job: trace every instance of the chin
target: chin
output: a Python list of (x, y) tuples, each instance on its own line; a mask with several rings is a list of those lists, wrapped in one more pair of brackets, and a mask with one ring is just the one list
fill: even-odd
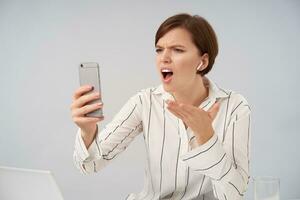
[(174, 87), (173, 89), (171, 85), (167, 85), (163, 83), (163, 87), (165, 91), (171, 93), (169, 92), (174, 92)]

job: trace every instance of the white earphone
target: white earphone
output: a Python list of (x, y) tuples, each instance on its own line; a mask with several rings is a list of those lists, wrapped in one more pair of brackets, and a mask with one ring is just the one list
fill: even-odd
[(197, 68), (197, 71), (201, 71), (202, 70), (201, 66), (202, 67), (203, 62), (201, 61)]

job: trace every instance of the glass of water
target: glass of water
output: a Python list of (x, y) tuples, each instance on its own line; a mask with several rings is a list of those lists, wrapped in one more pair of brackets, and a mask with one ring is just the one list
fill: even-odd
[(258, 177), (254, 178), (254, 199), (257, 200), (280, 200), (280, 182), (279, 178), (273, 177)]

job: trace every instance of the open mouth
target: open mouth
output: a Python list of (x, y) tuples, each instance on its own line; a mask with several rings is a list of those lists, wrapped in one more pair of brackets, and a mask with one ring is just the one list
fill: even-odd
[(164, 79), (165, 80), (169, 79), (173, 74), (173, 73), (174, 72), (169, 69), (163, 69), (161, 72)]

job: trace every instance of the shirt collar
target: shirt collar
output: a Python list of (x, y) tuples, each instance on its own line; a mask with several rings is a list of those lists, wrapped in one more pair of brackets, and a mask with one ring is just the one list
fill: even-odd
[[(209, 88), (209, 96), (206, 98), (213, 100), (218, 100), (223, 98), (227, 98), (229, 96), (229, 92), (225, 91), (217, 86), (214, 82), (205, 76), (203, 78), (204, 85)], [(169, 93), (165, 91), (162, 84), (160, 84), (157, 88), (153, 90), (153, 94), (158, 95), (160, 95), (161, 94), (164, 100), (171, 99), (169, 100), (174, 100), (174, 97)]]

